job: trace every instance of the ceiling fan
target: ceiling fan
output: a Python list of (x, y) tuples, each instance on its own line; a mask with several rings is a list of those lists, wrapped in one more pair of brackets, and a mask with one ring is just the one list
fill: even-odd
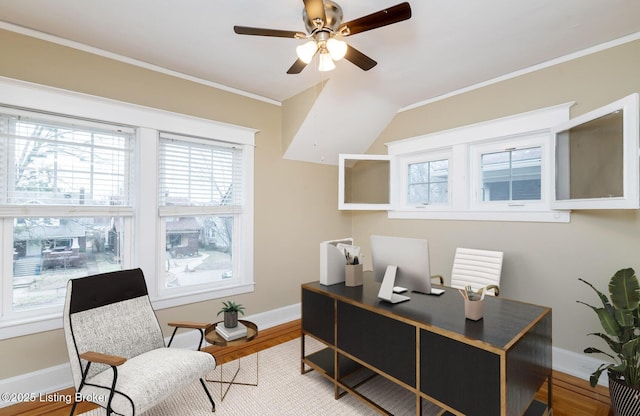
[(243, 35), (249, 35), (305, 39), (310, 40), (296, 48), (298, 58), (286, 73), (291, 74), (298, 74), (311, 62), (314, 56), (319, 55), (319, 71), (327, 71), (335, 68), (334, 61), (344, 58), (366, 71), (374, 67), (378, 63), (342, 40), (345, 37), (406, 20), (411, 17), (411, 8), (407, 1), (342, 24), (343, 13), (341, 7), (332, 0), (304, 0), (303, 19), (308, 33), (292, 31), (239, 26), (234, 26), (235, 33)]

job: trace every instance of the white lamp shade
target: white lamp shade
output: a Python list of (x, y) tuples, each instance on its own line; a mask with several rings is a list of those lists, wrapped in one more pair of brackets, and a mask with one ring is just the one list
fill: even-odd
[(322, 53), (320, 54), (319, 55), (319, 61), (318, 70), (323, 72), (326, 71), (330, 71), (334, 69), (335, 69), (335, 65), (329, 53)]
[(318, 48), (317, 43), (313, 40), (312, 40), (296, 47), (296, 51), (298, 58), (306, 64), (310, 63), (314, 56)]
[(334, 38), (330, 38), (326, 43), (327, 48), (333, 60), (337, 61), (343, 58), (346, 54), (347, 50), (347, 46), (346, 42)]

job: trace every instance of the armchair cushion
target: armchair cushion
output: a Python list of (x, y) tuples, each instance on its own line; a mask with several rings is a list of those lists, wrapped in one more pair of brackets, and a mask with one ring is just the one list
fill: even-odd
[[(111, 407), (115, 413), (126, 415), (139, 414), (165, 399), (177, 391), (188, 386), (194, 382), (194, 374), (203, 377), (215, 367), (215, 361), (211, 355), (207, 353), (176, 348), (161, 348), (146, 352), (129, 359), (123, 364), (117, 367), (118, 375), (115, 394), (112, 401)], [(113, 377), (112, 368), (108, 368), (98, 374), (86, 380), (86, 384), (81, 391), (82, 396), (91, 396), (94, 402), (106, 408)]]
[[(117, 356), (129, 359), (151, 350), (165, 347), (159, 324), (152, 312), (148, 297), (142, 296), (131, 299), (75, 313), (70, 316), (70, 322), (74, 335), (75, 347), (79, 353), (91, 351)], [(95, 363), (91, 366), (88, 376), (90, 378), (107, 369), (111, 371), (109, 366)], [(79, 365), (71, 365), (78, 381), (81, 377), (81, 370)]]

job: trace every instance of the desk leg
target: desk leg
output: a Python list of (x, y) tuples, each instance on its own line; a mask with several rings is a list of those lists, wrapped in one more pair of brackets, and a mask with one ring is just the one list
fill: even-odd
[(301, 374), (305, 374), (306, 373), (305, 368), (304, 357), (305, 359), (305, 335), (303, 332), (301, 335), (301, 360), (300, 358), (301, 366)]
[(552, 395), (552, 373), (550, 373), (547, 380), (548, 380), (548, 389), (547, 408), (547, 412), (548, 416), (553, 416)]

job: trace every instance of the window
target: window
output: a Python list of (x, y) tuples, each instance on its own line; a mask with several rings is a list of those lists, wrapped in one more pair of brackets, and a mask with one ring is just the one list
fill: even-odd
[(448, 159), (436, 160), (409, 164), (407, 178), (407, 202), (410, 204), (421, 204), (425, 205), (446, 203), (448, 200)]
[(244, 199), (245, 168), (242, 148), (224, 143), (161, 133), (160, 139), (159, 170), (159, 211), (164, 231), (161, 244), (164, 258), (164, 281), (160, 282), (159, 292), (182, 292), (240, 284), (247, 280), (247, 269), (243, 266), (246, 262), (239, 248), (246, 215)]
[(640, 207), (638, 151), (640, 143), (639, 132), (640, 128), (639, 119), (640, 94), (635, 93), (554, 127), (552, 133), (555, 161), (552, 167), (553, 207), (561, 209), (636, 209)]
[(151, 299), (157, 309), (250, 292), (253, 288), (253, 171), (255, 130), (194, 117), (7, 79), (0, 79), (0, 219), (0, 339), (60, 328), (62, 307), (67, 279), (122, 268), (139, 267), (144, 270)]
[(391, 170), (389, 157), (382, 155), (364, 155), (340, 154), (338, 169), (338, 209), (343, 210), (386, 210), (390, 208), (390, 191), (389, 187)]
[(20, 110), (4, 109), (0, 115), (0, 150), (2, 154), (0, 207), (3, 235), (12, 234), (12, 247), (3, 251), (3, 259), (10, 258), (10, 278), (3, 280), (2, 318), (28, 317), (60, 309), (64, 299), (67, 279), (120, 269), (129, 261), (125, 247), (130, 236), (128, 230), (133, 212), (131, 197), (133, 141), (133, 131), (129, 128), (26, 112)]
[(549, 207), (549, 176), (550, 142), (548, 132), (534, 132), (513, 138), (502, 139), (470, 146), (470, 170), (472, 201), (473, 209), (502, 211), (521, 210), (551, 211)]
[(499, 152), (481, 154), (482, 196), (482, 201), (502, 201), (541, 200), (541, 159), (542, 155), (541, 146), (523, 149), (510, 149)]
[(394, 142), (387, 144), (392, 167), (391, 180), (392, 209), (387, 212), (390, 218), (520, 221), (536, 221), (565, 222), (569, 220), (569, 212), (553, 211), (550, 206), (550, 184), (551, 148), (550, 131), (551, 127), (569, 119), (569, 103), (481, 123)]

